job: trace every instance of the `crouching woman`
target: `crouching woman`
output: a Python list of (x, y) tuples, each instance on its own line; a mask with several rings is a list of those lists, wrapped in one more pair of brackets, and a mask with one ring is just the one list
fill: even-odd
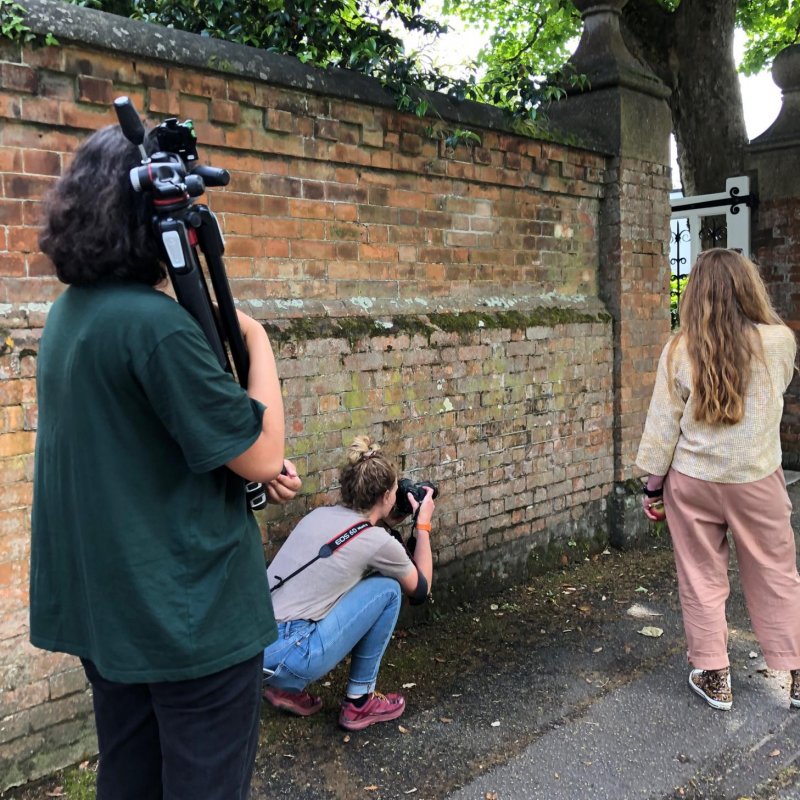
[(398, 693), (381, 694), (375, 691), (379, 665), (397, 623), (403, 593), (415, 604), (426, 602), (432, 580), (431, 521), (435, 506), (430, 487), (419, 504), (410, 493), (407, 497), (414, 513), (416, 542), (412, 555), (380, 522), (392, 524), (398, 484), (396, 469), (367, 436), (357, 437), (349, 449), (347, 462), (340, 472), (341, 502), (337, 505), (317, 508), (304, 517), (292, 531), (267, 570), (279, 633), (278, 640), (264, 650), (265, 698), (275, 707), (307, 717), (321, 709), (323, 700), (310, 694), (305, 687), (327, 674), (349, 654), (351, 659), (346, 695), (342, 702), (338, 724), (348, 730), (360, 730), (372, 724), (397, 718), (405, 711), (405, 699)]

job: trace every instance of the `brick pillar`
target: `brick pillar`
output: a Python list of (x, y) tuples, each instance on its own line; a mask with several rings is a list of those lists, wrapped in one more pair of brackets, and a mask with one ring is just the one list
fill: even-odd
[[(771, 297), (777, 311), (796, 333), (800, 328), (800, 45), (793, 45), (780, 52), (773, 64), (773, 79), (782, 91), (782, 109), (768, 130), (749, 143), (747, 165), (754, 174), (759, 203), (752, 223), (752, 252), (770, 289)], [(781, 434), (785, 467), (800, 469), (800, 380), (796, 375), (786, 395)]]
[(609, 154), (609, 166), (600, 219), (601, 241), (599, 271), (600, 294), (613, 317), (614, 359), (614, 465), (615, 489), (609, 501), (609, 524), (611, 543), (621, 547), (630, 546), (648, 532), (648, 524), (639, 510), (634, 460), (647, 411), (660, 352), (669, 335), (669, 154), (670, 112), (666, 101), (670, 91), (627, 50), (620, 32), (620, 12), (628, 0), (574, 0), (585, 22), (580, 44), (570, 62), (576, 73), (588, 76), (590, 90), (573, 92), (550, 110), (551, 119)]

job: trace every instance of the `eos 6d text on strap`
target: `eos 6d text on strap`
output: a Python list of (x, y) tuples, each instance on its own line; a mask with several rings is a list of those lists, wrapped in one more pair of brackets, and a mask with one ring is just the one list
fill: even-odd
[(320, 547), (318, 554), (312, 559), (289, 575), (285, 578), (276, 575), (277, 582), (274, 586), (270, 587), (270, 592), (273, 592), (318, 560), (330, 557), (337, 550), (346, 544), (367, 528), (372, 527), (371, 523), (365, 520), (349, 527)]

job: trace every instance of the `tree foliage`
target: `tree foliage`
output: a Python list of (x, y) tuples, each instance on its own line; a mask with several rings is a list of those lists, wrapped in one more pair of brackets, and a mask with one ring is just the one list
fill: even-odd
[(443, 10), (445, 14), (458, 16), (471, 26), (490, 34), (488, 42), (476, 55), (473, 68), (481, 74), (480, 86), (484, 101), (510, 109), (516, 115), (534, 115), (538, 104), (546, 98), (541, 88), (548, 77), (556, 77), (569, 56), (569, 44), (581, 31), (581, 16), (569, 0), (445, 0)]
[[(324, 68), (333, 67), (356, 71), (379, 79), (397, 98), (398, 108), (424, 115), (430, 108), (428, 92), (442, 92), (458, 100), (468, 99), (502, 106), (518, 116), (534, 116), (541, 103), (563, 94), (563, 90), (546, 79), (568, 57), (565, 35), (578, 31), (581, 19), (570, 3), (552, 3), (552, 15), (542, 17), (543, 25), (531, 42), (531, 47), (524, 50), (514, 43), (528, 22), (521, 7), (515, 19), (491, 35), (491, 49), (498, 57), (486, 72), (476, 59), (467, 65), (467, 77), (453, 77), (436, 68), (420, 53), (408, 51), (401, 33), (420, 34), (430, 42), (446, 31), (448, 26), (424, 13), (422, 0), (71, 0), (74, 4), (297, 57), (300, 61)], [(547, 52), (538, 57), (538, 47), (545, 47)], [(474, 15), (468, 18), (477, 24), (481, 17)], [(487, 25), (492, 23), (491, 15), (486, 15)], [(505, 45), (504, 34), (510, 34)]]
[(797, 43), (800, 38), (800, 4), (791, 0), (740, 0), (737, 9), (737, 24), (747, 33), (747, 46), (740, 70), (746, 74), (756, 74), (768, 66), (780, 51), (789, 45)]
[(429, 68), (405, 51), (403, 40), (392, 29), (401, 29), (434, 37), (445, 30), (444, 26), (421, 13), (419, 0), (285, 0), (114, 0), (77, 0), (77, 4), (128, 17), (297, 57), (300, 61), (324, 68), (334, 67), (352, 70), (376, 77), (396, 94), (399, 107), (424, 113), (426, 108), (414, 99), (414, 88), (445, 92), (462, 99), (470, 94), (470, 80), (456, 80)]

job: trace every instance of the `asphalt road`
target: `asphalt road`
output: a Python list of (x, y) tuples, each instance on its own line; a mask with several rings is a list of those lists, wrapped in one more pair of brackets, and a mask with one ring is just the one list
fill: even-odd
[[(401, 719), (348, 736), (336, 727), (336, 696), (344, 675), (333, 675), (324, 712), (303, 721), (264, 708), (264, 736), (258, 759), (252, 799), (291, 797), (295, 800), (352, 800), (356, 798), (434, 800), (655, 800), (670, 798), (727, 800), (800, 800), (800, 711), (789, 711), (787, 674), (767, 670), (751, 630), (738, 585), (735, 560), (731, 569), (732, 593), (728, 608), (735, 707), (729, 712), (714, 711), (689, 690), (685, 645), (668, 542), (663, 537), (651, 551), (635, 554), (608, 553), (500, 597), (475, 601), (456, 615), (415, 630), (392, 644), (385, 660), (379, 688), (394, 689), (406, 682), (407, 712)], [(795, 508), (800, 510), (800, 485), (789, 486)], [(660, 629), (658, 637), (642, 634), (647, 627)], [(800, 532), (800, 513), (795, 513), (795, 530)]]
[[(447, 795), (448, 800), (484, 800), (488, 797), (509, 800), (629, 800), (665, 798), (688, 798), (796, 800), (800, 795), (800, 712), (788, 709), (788, 673), (767, 671), (742, 605), (734, 570), (734, 596), (729, 606), (730, 638), (734, 707), (729, 713), (712, 710), (688, 690), (688, 670), (682, 650), (642, 671), (636, 679), (608, 693), (543, 734), (514, 759), (468, 782), (462, 789)], [(647, 607), (665, 616), (653, 618), (672, 642), (681, 643), (680, 619), (657, 601)], [(789, 486), (795, 508), (800, 508), (800, 483)], [(610, 628), (625, 627), (627, 620), (621, 617)]]

